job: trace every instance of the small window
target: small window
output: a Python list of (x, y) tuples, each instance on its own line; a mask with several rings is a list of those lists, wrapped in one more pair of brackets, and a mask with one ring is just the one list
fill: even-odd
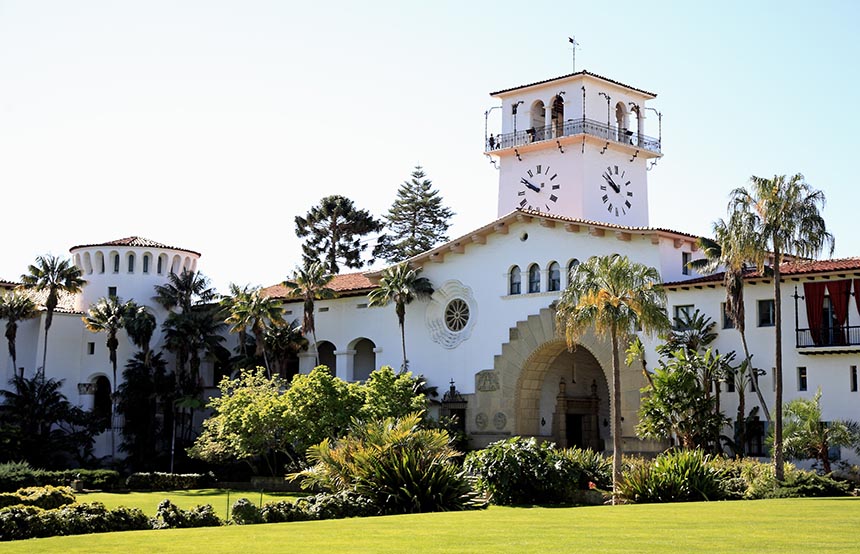
[(807, 391), (808, 386), (807, 377), (807, 367), (797, 367), (797, 391)]
[(133, 253), (129, 253), (128, 258), (128, 270), (129, 274), (134, 272), (135, 262), (135, 257)]
[(548, 291), (559, 291), (561, 286), (560, 265), (556, 262), (552, 262), (548, 269)]
[(449, 330), (456, 332), (462, 331), (468, 323), (470, 315), (470, 311), (467, 303), (462, 298), (455, 298), (448, 303), (445, 310), (445, 323)]
[(581, 262), (575, 258), (569, 261), (567, 268), (568, 276), (568, 284), (572, 280), (572, 276)]
[(674, 325), (678, 330), (683, 330), (687, 321), (691, 318), (694, 312), (694, 305), (679, 305), (674, 307)]
[(757, 304), (758, 306), (758, 326), (762, 327), (775, 326), (775, 318), (774, 299), (768, 299), (766, 300), (759, 300)]
[(691, 253), (687, 252), (682, 252), (682, 275), (690, 275), (691, 271), (688, 264), (691, 262)]
[(510, 271), (509, 284), (509, 295), (516, 295), (521, 293), (521, 271), (519, 266), (513, 266)]
[(733, 377), (729, 376), (730, 377), (726, 380), (727, 392), (732, 393), (736, 391), (735, 383)]
[(327, 312), (328, 312), (330, 308), (328, 307), (321, 307), (319, 310), (320, 313)]
[(145, 274), (149, 273), (149, 267), (150, 257), (147, 253), (147, 255), (144, 255), (142, 265), (142, 272)]
[(858, 392), (858, 379), (857, 366), (852, 365), (850, 368), (850, 392)]
[(722, 323), (722, 329), (731, 329), (735, 328), (735, 325), (727, 310), (727, 303), (721, 303)]
[(93, 342), (88, 342), (87, 345), (87, 354), (90, 355), (94, 355), (95, 351), (95, 343)]
[(368, 304), (366, 303), (360, 303), (356, 305), (357, 310), (358, 309), (364, 309), (368, 307)]
[(529, 283), (529, 293), (536, 293), (540, 292), (540, 271), (539, 267), (535, 263), (529, 269), (529, 275), (528, 273)]
[(284, 313), (284, 315), (292, 315), (293, 313), (293, 311), (291, 310), (285, 310)]
[(120, 269), (120, 258), (119, 254), (114, 254), (113, 263), (113, 272), (115, 273), (119, 273)]
[(162, 274), (163, 272), (163, 259), (160, 255), (157, 260), (157, 266), (156, 270), (157, 274)]
[(108, 297), (116, 297), (117, 295), (117, 287), (113, 286), (109, 287), (108, 288)]

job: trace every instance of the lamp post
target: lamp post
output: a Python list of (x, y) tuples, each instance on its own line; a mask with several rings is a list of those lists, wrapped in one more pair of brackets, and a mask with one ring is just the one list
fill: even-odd
[(611, 123), (610, 106), (611, 98), (608, 94), (603, 92), (599, 92), (599, 96), (605, 97), (607, 102), (607, 140), (611, 134)]
[(524, 103), (521, 99), (512, 105), (513, 125), (514, 140), (514, 144), (516, 144), (516, 128), (517, 120), (518, 106)]
[(500, 106), (494, 106), (484, 112), (485, 118), (485, 148), (487, 148), (488, 144), (488, 117), (491, 112), (496, 109), (500, 109), (502, 107)]
[(658, 141), (662, 147), (662, 113), (654, 108), (645, 106), (644, 109), (653, 111), (657, 114), (658, 118)]

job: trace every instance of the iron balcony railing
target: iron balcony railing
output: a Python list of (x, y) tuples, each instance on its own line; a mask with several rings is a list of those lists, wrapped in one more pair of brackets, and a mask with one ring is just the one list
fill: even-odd
[(856, 346), (860, 345), (860, 326), (835, 326), (833, 327), (824, 327), (816, 330), (810, 329), (796, 329), (796, 342), (798, 348), (815, 347)]
[(561, 124), (552, 124), (536, 128), (532, 127), (510, 133), (501, 134), (488, 139), (485, 146), (487, 152), (495, 150), (517, 147), (537, 142), (557, 139), (561, 137), (578, 135), (583, 134), (593, 136), (603, 140), (629, 145), (660, 154), (660, 140), (625, 129), (588, 119), (579, 119), (577, 120), (569, 120)]

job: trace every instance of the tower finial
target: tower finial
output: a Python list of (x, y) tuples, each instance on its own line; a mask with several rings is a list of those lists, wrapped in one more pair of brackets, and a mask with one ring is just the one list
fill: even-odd
[(575, 40), (575, 36), (570, 36), (569, 38), (568, 36), (569, 43), (572, 44), (572, 72), (574, 73), (576, 72), (575, 63), (575, 55), (576, 47), (580, 44)]

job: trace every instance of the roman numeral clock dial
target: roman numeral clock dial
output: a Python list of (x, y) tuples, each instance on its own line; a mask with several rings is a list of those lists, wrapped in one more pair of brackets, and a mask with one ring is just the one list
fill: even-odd
[(558, 173), (547, 166), (539, 164), (527, 170), (519, 182), (520, 187), (517, 193), (517, 208), (549, 213), (558, 211), (557, 205), (561, 188), (561, 178)]
[(611, 216), (618, 217), (626, 216), (631, 209), (634, 196), (631, 186), (631, 178), (626, 175), (626, 171), (622, 169), (617, 165), (607, 167), (606, 171), (602, 175), (603, 181), (600, 185), (600, 189), (601, 199), (608, 212)]

